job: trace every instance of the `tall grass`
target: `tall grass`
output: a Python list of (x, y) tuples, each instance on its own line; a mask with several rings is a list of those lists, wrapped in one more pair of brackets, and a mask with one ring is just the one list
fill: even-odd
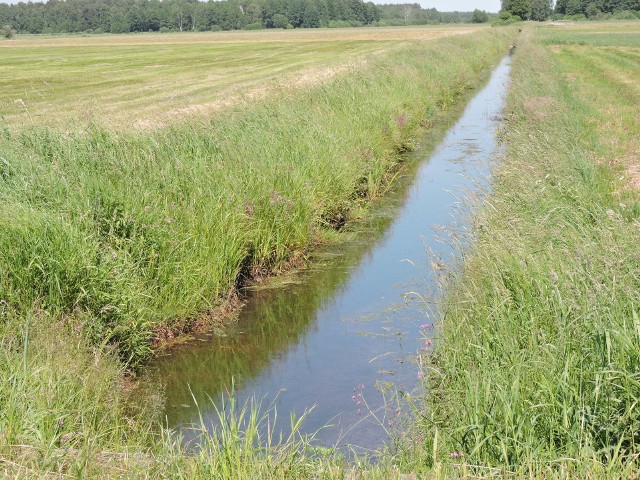
[[(212, 431), (202, 430), (202, 442), (197, 451), (188, 452), (176, 438), (151, 424), (160, 420), (149, 417), (129, 406), (119, 381), (119, 367), (113, 357), (107, 354), (87, 355), (87, 345), (69, 343), (69, 338), (76, 338), (66, 325), (56, 321), (51, 329), (51, 318), (43, 313), (26, 318), (11, 317), (3, 327), (0, 355), (0, 474), (12, 478), (185, 478), (306, 478), (308, 472), (319, 472), (339, 465), (339, 461), (315, 456), (310, 446), (310, 439), (297, 433), (304, 418), (291, 418), (291, 434), (285, 438), (278, 436), (279, 426), (275, 409), (253, 401), (239, 406), (230, 395), (219, 412), (219, 426)], [(7, 331), (8, 326), (20, 332), (16, 335)]]
[(133, 367), (149, 356), (151, 340), (160, 332), (178, 332), (221, 302), (238, 285), (257, 275), (278, 269), (317, 242), (323, 241), (324, 231), (342, 226), (356, 200), (376, 196), (420, 129), (428, 126), (483, 77), (504, 51), (511, 32), (499, 30), (469, 36), (419, 43), (370, 60), (366, 67), (355, 69), (324, 85), (313, 87), (303, 95), (284, 91), (252, 106), (227, 110), (205, 122), (176, 126), (155, 132), (137, 133), (91, 125), (82, 133), (65, 133), (41, 127), (13, 132), (7, 128), (0, 137), (0, 300), (24, 314), (36, 307), (83, 320), (82, 329), (93, 344), (115, 344), (122, 360)]
[(4, 310), (0, 328), (0, 474), (12, 478), (61, 478), (67, 475), (82, 478), (105, 473), (105, 477), (128, 472), (132, 475), (144, 472), (148, 467), (134, 460), (134, 455), (149, 451), (154, 442), (150, 421), (126, 405), (120, 384), (121, 368), (112, 356), (99, 352), (89, 355), (86, 343), (65, 324), (42, 311), (29, 313), (25, 318)]
[[(512, 32), (505, 30), (414, 45), (368, 61), (368, 67), (348, 72), (328, 84), (311, 88), (303, 95), (286, 91), (249, 107), (232, 109), (207, 121), (147, 133), (119, 131), (92, 124), (83, 133), (65, 133), (41, 127), (18, 131), (6, 129), (0, 134), (0, 473), (15, 478), (285, 478), (359, 478), (363, 475), (359, 466), (347, 467), (340, 459), (313, 448), (305, 437), (278, 438), (275, 429), (265, 438), (260, 427), (274, 417), (249, 404), (221, 412), (221, 430), (207, 432), (200, 451), (188, 452), (170, 435), (156, 427), (161, 422), (152, 416), (163, 399), (150, 395), (148, 408), (134, 408), (128, 401), (130, 386), (123, 368), (137, 366), (151, 353), (150, 340), (163, 331), (178, 332), (225, 300), (230, 291), (253, 276), (277, 270), (347, 222), (353, 206), (381, 193), (405, 150), (411, 149), (417, 134), (448, 117), (447, 110), (460, 103), (468, 90), (479, 84), (506, 50)], [(400, 474), (384, 457), (366, 478), (395, 478)]]
[[(637, 247), (640, 228), (637, 205), (640, 195), (625, 184), (621, 153), (633, 144), (612, 143), (611, 128), (618, 128), (618, 141), (637, 111), (638, 97), (630, 98), (634, 85), (624, 80), (630, 64), (609, 62), (603, 69), (585, 67), (585, 57), (597, 58), (604, 52), (594, 47), (551, 51), (540, 44), (530, 30), (520, 39), (513, 65), (513, 83), (507, 112), (506, 155), (496, 168), (493, 188), (484, 207), (477, 211), (473, 247), (465, 256), (460, 272), (450, 279), (448, 297), (435, 351), (426, 368), (427, 401), (414, 444), (416, 455), (426, 466), (451, 472), (451, 464), (462, 465), (472, 475), (580, 478), (624, 478), (637, 475), (640, 437), (640, 259)], [(640, 131), (636, 122), (629, 136), (637, 139)]]

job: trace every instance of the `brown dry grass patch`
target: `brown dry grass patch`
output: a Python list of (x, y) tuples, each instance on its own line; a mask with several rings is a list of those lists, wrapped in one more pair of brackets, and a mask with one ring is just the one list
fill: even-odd
[(524, 105), (525, 109), (537, 119), (544, 119), (547, 115), (549, 111), (554, 105), (554, 99), (550, 97), (543, 96), (541, 97), (531, 97), (524, 99)]

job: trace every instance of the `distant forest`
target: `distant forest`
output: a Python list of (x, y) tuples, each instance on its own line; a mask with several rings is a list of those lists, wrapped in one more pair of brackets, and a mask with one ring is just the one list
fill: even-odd
[(20, 33), (40, 34), (45, 33), (103, 32), (120, 33), (158, 31), (205, 31), (274, 28), (297, 28), (402, 25), (453, 23), (471, 22), (473, 12), (442, 13), (434, 9), (424, 9), (418, 4), (390, 5), (379, 5), (361, 0), (232, 0), (203, 2), (195, 0), (49, 0), (45, 3), (32, 2), (9, 5), (0, 3), (0, 25), (6, 25)]
[(598, 13), (613, 13), (627, 11), (640, 11), (640, 0), (556, 0), (555, 12), (559, 14), (574, 15), (584, 14), (588, 16), (592, 16)]
[(585, 18), (601, 19), (614, 18), (636, 18), (640, 8), (640, 0), (556, 0), (554, 8), (550, 0), (502, 0), (502, 14), (507, 13), (517, 17), (522, 20), (533, 20), (540, 21), (545, 20), (552, 16), (559, 19), (567, 17), (576, 19)]

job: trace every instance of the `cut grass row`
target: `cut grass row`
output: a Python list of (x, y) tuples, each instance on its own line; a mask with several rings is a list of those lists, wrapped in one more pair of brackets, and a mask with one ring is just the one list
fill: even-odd
[[(628, 478), (637, 474), (640, 450), (640, 258), (637, 247), (640, 230), (640, 193), (634, 189), (633, 172), (637, 169), (640, 132), (638, 119), (637, 60), (640, 50), (614, 35), (601, 36), (593, 33), (563, 31), (561, 44), (555, 44), (556, 32), (528, 30), (520, 40), (513, 66), (513, 82), (507, 114), (506, 155), (495, 171), (493, 190), (477, 214), (473, 249), (465, 254), (461, 271), (451, 279), (439, 341), (425, 373), (429, 391), (415, 451), (431, 469), (462, 462), (470, 474), (485, 476), (510, 476), (577, 478)], [(452, 452), (464, 452), (464, 459), (450, 457)]]
[(3, 61), (0, 65), (0, 126), (54, 125), (68, 131), (75, 124), (90, 121), (112, 125), (120, 130), (124, 125), (142, 128), (157, 127), (165, 123), (180, 123), (197, 114), (208, 114), (230, 103), (246, 102), (283, 84), (305, 87), (313, 83), (322, 83), (346, 65), (358, 64), (373, 54), (389, 51), (410, 43), (469, 33), (483, 28), (468, 26), (464, 28), (387, 28), (371, 31), (337, 30), (197, 33), (45, 37), (39, 36), (22, 36), (14, 40), (0, 42)]

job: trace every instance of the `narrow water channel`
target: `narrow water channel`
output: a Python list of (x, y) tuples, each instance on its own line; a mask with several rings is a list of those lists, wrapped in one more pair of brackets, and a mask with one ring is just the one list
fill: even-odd
[[(429, 353), (424, 335), (433, 331), (423, 326), (432, 322), (419, 299), (408, 292), (432, 292), (435, 288), (440, 261), (445, 265), (453, 261), (451, 246), (441, 240), (438, 226), (464, 230), (464, 216), (460, 214), (460, 199), (476, 192), (478, 181), (485, 184), (489, 174), (489, 162), (497, 149), (495, 134), (500, 120), (509, 79), (510, 61), (508, 56), (497, 67), (486, 86), (471, 100), (461, 117), (429, 157), (421, 158), (414, 175), (395, 186), (395, 193), (380, 203), (376, 217), (354, 235), (354, 242), (319, 252), (313, 267), (277, 287), (253, 292), (238, 321), (223, 334), (205, 333), (159, 357), (150, 370), (150, 375), (164, 385), (166, 423), (189, 440), (196, 440), (191, 425), (200, 423), (200, 415), (208, 427), (216, 425), (217, 416), (210, 399), (218, 402), (223, 391), (234, 382), (238, 404), (253, 396), (268, 404), (274, 401), (282, 427), (286, 427), (290, 411), (299, 414), (314, 406), (304, 426), (304, 432), (314, 432), (324, 425), (315, 440), (325, 446), (350, 445), (363, 449), (375, 449), (388, 439), (385, 429), (392, 417), (385, 418), (384, 399), (380, 390), (390, 383), (400, 390), (411, 391), (418, 385), (416, 356)], [(362, 392), (367, 405), (358, 405), (353, 396)]]

